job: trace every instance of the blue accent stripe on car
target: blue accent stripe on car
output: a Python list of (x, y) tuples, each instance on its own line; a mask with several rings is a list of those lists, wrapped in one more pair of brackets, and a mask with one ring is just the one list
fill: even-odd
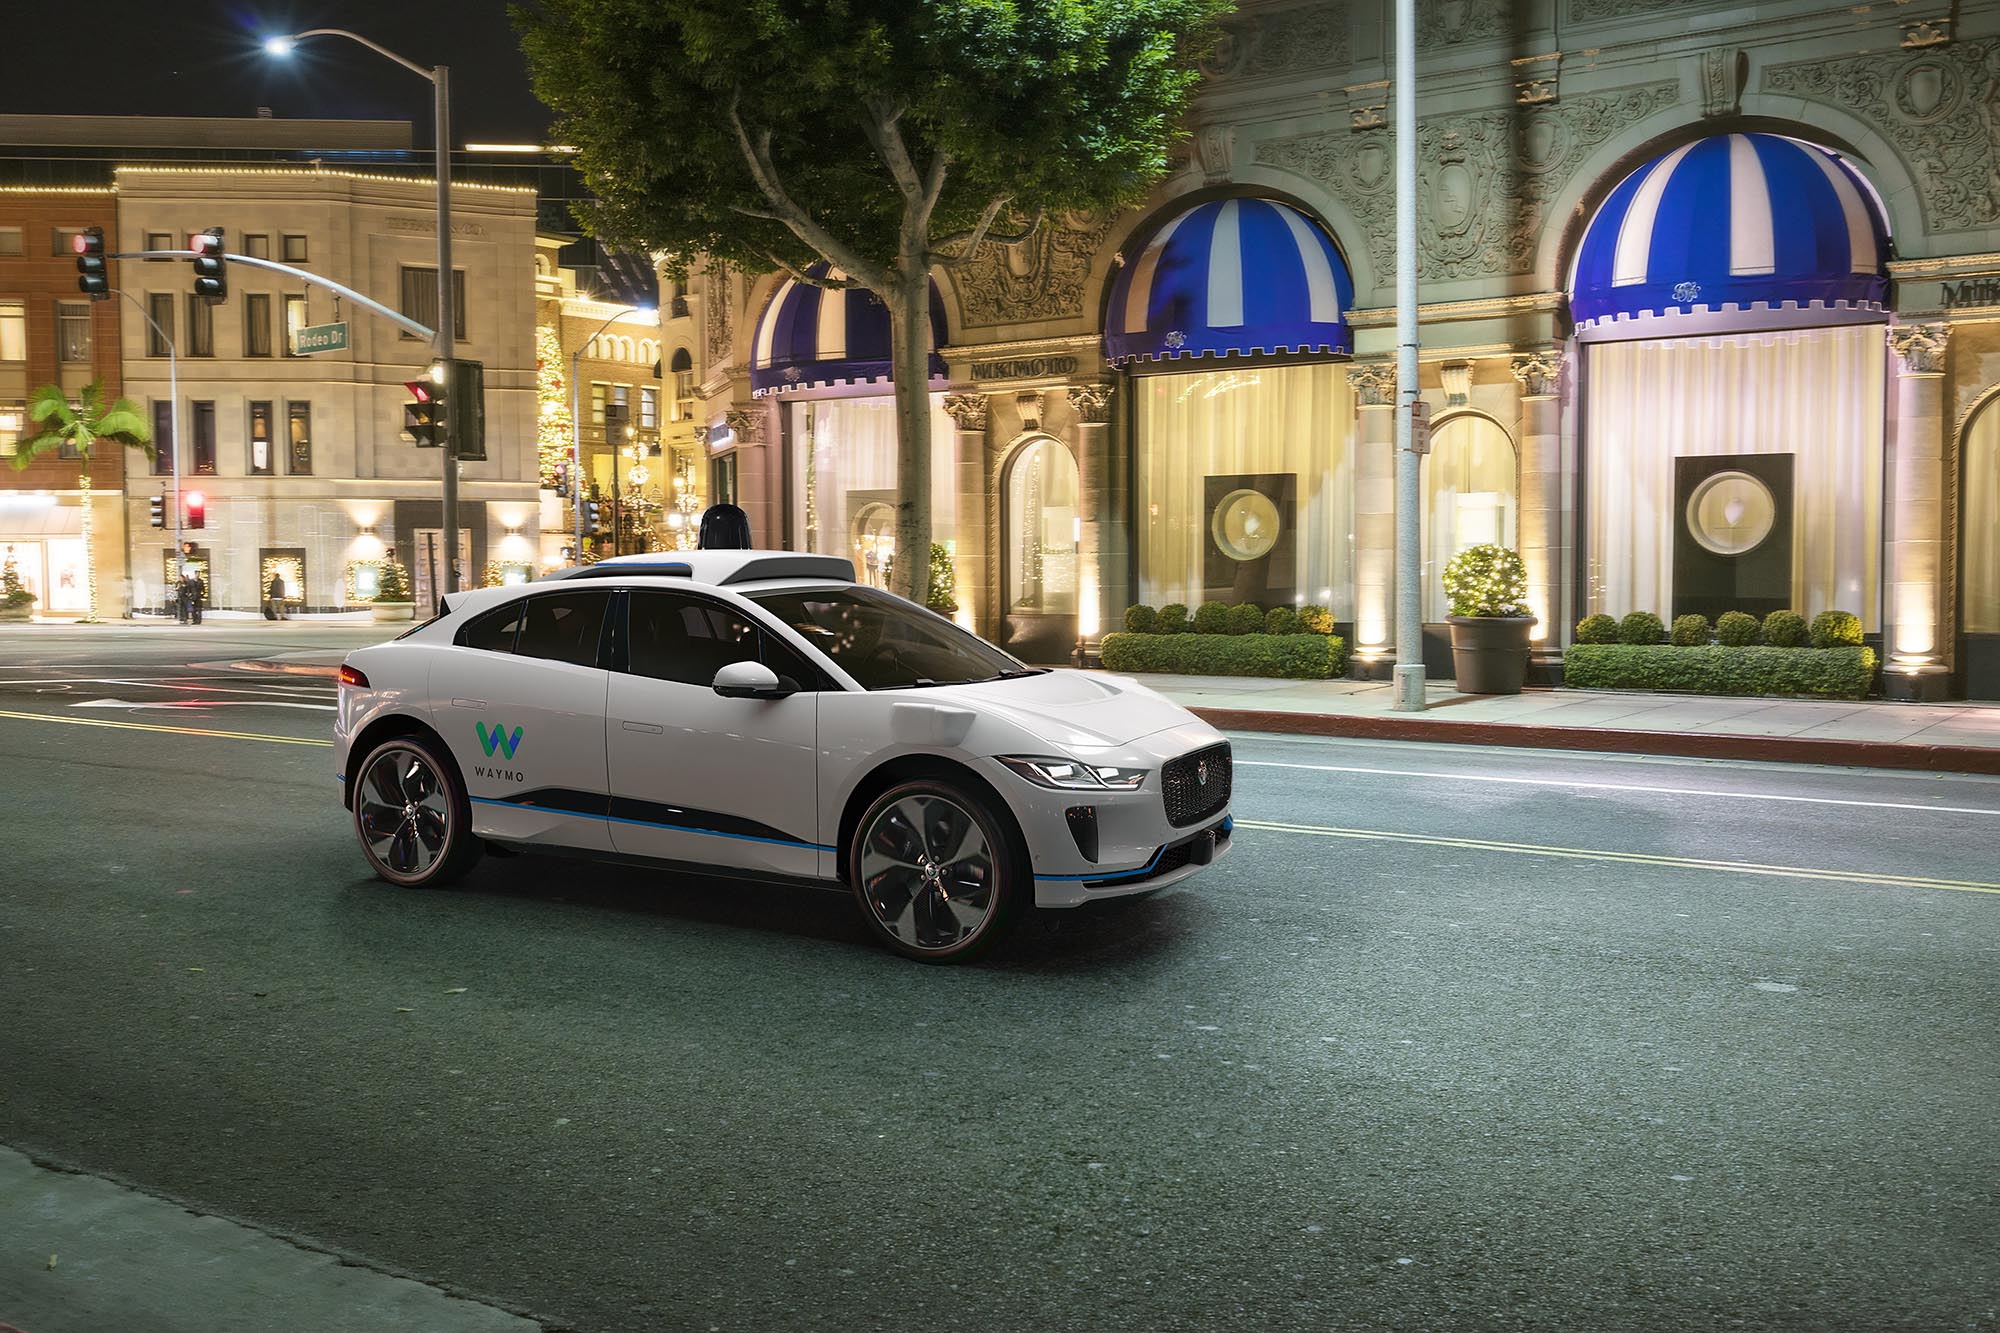
[(538, 789), (506, 798), (468, 797), (472, 803), (517, 808), (534, 808), (634, 826), (663, 828), (709, 836), (821, 851), (837, 850), (831, 847), (813, 843), (751, 820), (716, 812), (567, 789)]
[(1123, 871), (1098, 871), (1086, 874), (1068, 875), (1036, 875), (1036, 879), (1052, 881), (1087, 881), (1102, 883), (1141, 877), (1151, 872), (1165, 853), (1167, 845), (1163, 844), (1154, 853), (1150, 860), (1144, 865), (1135, 869)]

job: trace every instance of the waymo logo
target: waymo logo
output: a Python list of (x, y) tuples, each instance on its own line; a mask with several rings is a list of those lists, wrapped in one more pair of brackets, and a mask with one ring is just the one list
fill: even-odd
[(490, 732), (485, 722), (476, 722), (478, 738), (486, 757), (492, 758), (498, 749), (507, 759), (512, 761), (521, 742), (523, 730), (517, 725), (510, 734), (501, 726), (495, 726)]

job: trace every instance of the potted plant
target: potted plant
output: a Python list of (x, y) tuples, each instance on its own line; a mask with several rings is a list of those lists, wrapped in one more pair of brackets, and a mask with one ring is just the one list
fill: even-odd
[(1443, 586), (1451, 602), (1450, 626), (1457, 687), (1462, 692), (1480, 694), (1515, 694), (1521, 692), (1530, 650), (1530, 632), (1536, 621), (1525, 604), (1527, 585), (1525, 565), (1514, 550), (1490, 543), (1469, 547), (1452, 558), (1443, 574)]
[(384, 560), (379, 563), (379, 575), (376, 591), (372, 599), (373, 620), (379, 621), (405, 621), (413, 619), (414, 607), (407, 568), (393, 560)]
[(36, 598), (20, 579), (13, 546), (6, 547), (4, 562), (0, 562), (0, 621), (19, 622), (31, 619)]

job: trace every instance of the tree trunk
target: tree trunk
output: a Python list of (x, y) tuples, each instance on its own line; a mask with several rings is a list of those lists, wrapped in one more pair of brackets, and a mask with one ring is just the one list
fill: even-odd
[(892, 367), (898, 438), (898, 502), (896, 507), (895, 550), (890, 590), (924, 605), (930, 580), (932, 441), (928, 378), (931, 332), (928, 310), (929, 275), (912, 260), (899, 260), (889, 292), (884, 295), (891, 319)]
[(87, 461), (79, 476), (80, 504), (80, 530), (86, 586), (86, 604), (85, 623), (97, 623), (98, 616), (97, 582), (92, 539), (93, 535), (91, 482)]

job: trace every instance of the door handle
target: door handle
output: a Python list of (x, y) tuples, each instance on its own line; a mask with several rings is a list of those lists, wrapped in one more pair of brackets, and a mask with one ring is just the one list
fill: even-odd
[(650, 734), (663, 734), (663, 727), (656, 724), (627, 720), (621, 723), (622, 729), (629, 731)]
[(467, 708), (482, 709), (487, 707), (486, 701), (466, 698), (453, 698), (451, 702), (454, 708)]

